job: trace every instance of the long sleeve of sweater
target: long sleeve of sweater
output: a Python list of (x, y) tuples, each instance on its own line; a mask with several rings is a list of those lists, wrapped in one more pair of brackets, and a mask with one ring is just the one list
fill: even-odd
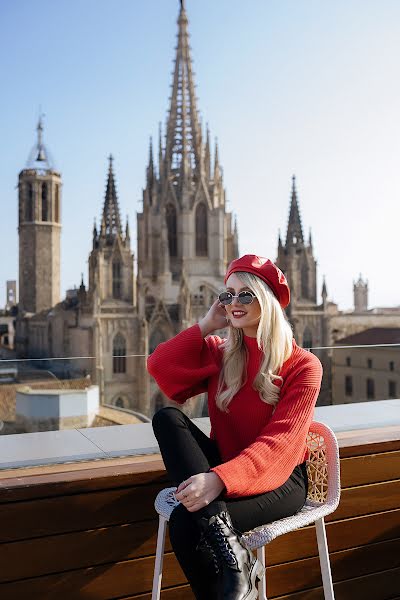
[(254, 442), (244, 449), (234, 458), (212, 469), (217, 473), (224, 483), (228, 497), (236, 497), (259, 494), (275, 489), (283, 484), (290, 476), (295, 466), (304, 460), (306, 438), (313, 414), (320, 387), (322, 375), (322, 366), (318, 359), (310, 353), (306, 355), (287, 376), (281, 389), (279, 401), (273, 415)]
[(219, 372), (220, 352), (218, 348), (222, 341), (218, 336), (210, 336), (204, 340), (198, 323), (180, 333), (170, 340), (159, 344), (149, 357), (147, 363), (148, 372), (153, 376), (161, 390), (171, 399), (179, 403), (183, 404), (187, 399), (207, 391), (207, 382), (209, 378)]

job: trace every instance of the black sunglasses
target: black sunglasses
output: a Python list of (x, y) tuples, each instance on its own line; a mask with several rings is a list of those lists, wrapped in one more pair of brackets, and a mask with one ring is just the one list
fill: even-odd
[(224, 305), (228, 305), (232, 303), (234, 298), (237, 298), (240, 303), (246, 305), (251, 304), (256, 297), (252, 292), (248, 291), (241, 291), (238, 295), (234, 295), (230, 292), (226, 291), (219, 294), (218, 298), (220, 303)]

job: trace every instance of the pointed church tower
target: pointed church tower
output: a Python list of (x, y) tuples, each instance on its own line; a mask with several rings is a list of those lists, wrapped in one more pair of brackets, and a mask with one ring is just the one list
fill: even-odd
[(111, 301), (133, 303), (133, 256), (131, 252), (129, 226), (127, 225), (123, 236), (122, 225), (113, 170), (113, 158), (110, 154), (108, 174), (100, 231), (95, 226), (93, 230), (93, 247), (89, 257), (89, 292), (92, 298), (95, 292), (98, 296), (98, 302)]
[[(215, 295), (222, 284), (223, 277), (228, 263), (237, 256), (238, 242), (238, 232), (234, 230), (232, 215), (226, 211), (225, 193), (217, 146), (214, 170), (210, 169), (212, 152), (208, 127), (203, 135), (198, 109), (189, 43), (188, 22), (185, 5), (182, 0), (178, 20), (178, 31), (170, 103), (164, 139), (160, 130), (158, 156), (158, 166), (154, 164), (153, 148), (151, 143), (146, 176), (146, 186), (143, 192), (143, 212), (138, 214), (138, 301), (141, 314), (149, 314), (144, 305), (157, 306), (158, 299), (170, 306), (178, 304), (181, 277), (185, 274), (187, 285), (193, 298), (205, 298), (205, 287)], [(179, 314), (171, 309), (174, 318), (166, 327), (169, 335), (180, 328), (181, 319)]]
[(277, 265), (284, 271), (288, 280), (291, 290), (291, 302), (288, 308), (288, 315), (301, 306), (310, 307), (317, 304), (316, 260), (314, 258), (310, 232), (308, 245), (304, 239), (299, 207), (296, 186), (296, 179), (293, 175), (292, 182), (291, 198), (288, 223), (286, 237), (286, 242), (284, 245), (279, 234)]
[(32, 149), (25, 168), (20, 172), (18, 185), (19, 191), (19, 307), (20, 315), (27, 313), (36, 313), (52, 307), (60, 301), (60, 247), (61, 225), (61, 175), (55, 168), (54, 163), (48, 150), (43, 142), (43, 123), (41, 115), (37, 127), (37, 140)]

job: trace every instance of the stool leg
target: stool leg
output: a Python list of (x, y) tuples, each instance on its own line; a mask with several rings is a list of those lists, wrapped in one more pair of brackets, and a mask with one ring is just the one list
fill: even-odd
[(154, 572), (153, 581), (153, 586), (151, 600), (159, 600), (160, 598), (162, 575), (165, 540), (167, 520), (163, 516), (159, 515), (159, 522), (156, 553)]
[(315, 521), (317, 539), (319, 555), (325, 600), (334, 600), (334, 594), (328, 549), (325, 526), (324, 519), (322, 518)]
[(258, 586), (259, 600), (268, 600), (267, 598), (266, 583), (266, 575), (265, 571), (266, 567), (265, 560), (265, 546), (261, 546), (263, 547), (257, 549), (257, 556), (258, 560), (262, 563), (264, 571), (264, 572), (263, 576), (259, 582)]

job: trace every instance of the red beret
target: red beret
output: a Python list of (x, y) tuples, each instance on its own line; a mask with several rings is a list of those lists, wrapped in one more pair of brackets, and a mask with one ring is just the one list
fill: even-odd
[(228, 268), (225, 278), (225, 283), (231, 274), (235, 272), (248, 272), (254, 274), (267, 283), (278, 300), (283, 309), (290, 303), (290, 292), (288, 284), (284, 274), (273, 262), (266, 258), (255, 255), (245, 255), (232, 261)]

